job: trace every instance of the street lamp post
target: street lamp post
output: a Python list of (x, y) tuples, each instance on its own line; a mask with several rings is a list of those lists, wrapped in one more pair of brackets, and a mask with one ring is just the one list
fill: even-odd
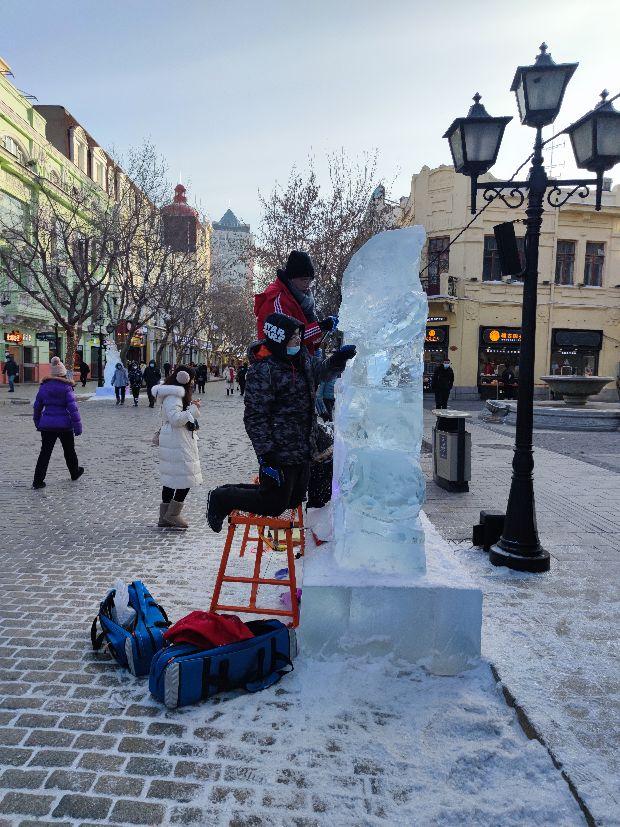
[[(596, 108), (564, 131), (570, 135), (578, 167), (597, 173), (595, 179), (550, 180), (543, 164), (542, 128), (554, 122), (560, 110), (566, 87), (578, 64), (555, 64), (543, 43), (534, 65), (518, 67), (511, 88), (516, 94), (521, 123), (537, 129), (529, 174), (525, 181), (499, 181), (478, 183), (477, 178), (495, 163), (506, 124), (511, 118), (491, 118), (480, 104), (479, 94), (466, 118), (457, 118), (443, 136), (448, 139), (455, 170), (471, 177), (471, 212), (476, 213), (476, 194), (480, 189), (487, 204), (499, 198), (507, 207), (521, 208), (527, 197), (525, 251), (525, 267), (523, 276), (522, 336), (519, 363), (519, 380), (513, 473), (502, 538), (490, 550), (490, 563), (522, 571), (543, 572), (550, 569), (550, 554), (541, 547), (537, 531), (533, 476), (534, 463), (532, 445), (536, 317), (539, 244), (545, 198), (550, 207), (560, 208), (576, 193), (584, 199), (593, 184), (596, 188), (595, 210), (601, 209), (603, 173), (620, 161), (620, 115), (606, 99), (607, 92)], [(568, 192), (560, 187), (571, 187)]]

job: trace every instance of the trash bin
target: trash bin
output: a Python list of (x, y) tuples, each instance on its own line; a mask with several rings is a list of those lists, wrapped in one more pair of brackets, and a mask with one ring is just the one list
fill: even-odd
[(465, 430), (465, 420), (471, 418), (470, 413), (449, 409), (435, 409), (431, 412), (438, 418), (433, 431), (433, 478), (437, 485), (449, 491), (460, 492), (469, 492), (469, 481), (471, 477), (471, 434)]

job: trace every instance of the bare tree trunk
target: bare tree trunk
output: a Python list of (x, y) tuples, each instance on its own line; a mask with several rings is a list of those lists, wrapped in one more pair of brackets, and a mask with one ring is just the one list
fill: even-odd
[(67, 325), (65, 329), (67, 341), (65, 363), (67, 370), (67, 378), (73, 379), (75, 355), (77, 350), (78, 337), (75, 325)]

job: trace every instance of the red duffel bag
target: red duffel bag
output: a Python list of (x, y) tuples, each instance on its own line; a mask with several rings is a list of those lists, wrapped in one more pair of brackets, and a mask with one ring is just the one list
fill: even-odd
[(249, 639), (254, 637), (253, 633), (237, 616), (201, 611), (194, 611), (178, 621), (164, 633), (164, 637), (168, 642), (176, 644), (183, 643), (191, 644), (201, 648), (208, 649)]

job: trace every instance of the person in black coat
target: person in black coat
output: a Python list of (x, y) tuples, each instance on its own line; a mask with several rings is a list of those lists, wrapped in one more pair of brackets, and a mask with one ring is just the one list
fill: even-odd
[(205, 389), (206, 383), (208, 380), (208, 369), (206, 364), (202, 363), (197, 367), (196, 372), (196, 376), (197, 392), (205, 394)]
[(506, 399), (513, 399), (516, 384), (516, 376), (513, 369), (510, 365), (507, 365), (500, 377), (504, 387), (504, 394)]
[(80, 379), (83, 387), (85, 387), (87, 382), (90, 371), (88, 364), (82, 359), (79, 366)]
[(450, 364), (450, 360), (446, 358), (442, 364), (438, 365), (433, 374), (433, 389), (435, 397), (436, 409), (446, 409), (450, 393), (454, 383), (454, 373)]
[(248, 368), (247, 362), (244, 362), (238, 369), (236, 379), (239, 386), (240, 391), (240, 395), (243, 397), (245, 391), (246, 379)]
[(149, 407), (153, 409), (155, 402), (155, 398), (152, 391), (154, 386), (158, 385), (161, 380), (161, 372), (157, 367), (155, 361), (151, 360), (144, 371), (143, 377), (146, 387), (149, 403)]
[(310, 473), (310, 462), (318, 453), (318, 432), (316, 408), (316, 388), (321, 381), (342, 374), (348, 360), (355, 356), (355, 345), (343, 346), (326, 360), (312, 355), (302, 346), (304, 325), (295, 319), (275, 312), (267, 317), (264, 324), (265, 339), (251, 346), (249, 351), (250, 363), (246, 379), (244, 424), (259, 461), (259, 485), (224, 485), (210, 491), (208, 497), (207, 521), (213, 531), (219, 532), (226, 517), (234, 510), (267, 516), (277, 516), (287, 509), (299, 506), (305, 497)]

